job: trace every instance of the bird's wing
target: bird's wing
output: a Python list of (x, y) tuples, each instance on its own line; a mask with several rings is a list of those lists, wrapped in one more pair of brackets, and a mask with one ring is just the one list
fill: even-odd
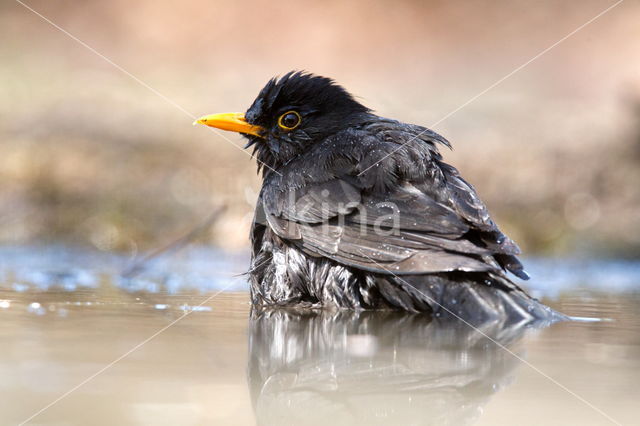
[[(423, 128), (380, 119), (375, 125), (380, 129), (369, 128), (375, 135), (348, 137), (325, 141), (325, 146), (318, 146), (316, 152), (283, 168), (280, 176), (272, 175), (264, 184), (258, 208), (263, 210), (266, 224), (280, 237), (296, 245), (310, 255), (327, 257), (344, 264), (379, 273), (412, 274), (458, 271), (483, 271), (505, 269), (524, 279), (528, 278), (516, 256), (520, 251), (516, 244), (498, 229), (473, 187), (463, 179), (455, 168), (442, 162), (434, 143), (449, 144), (444, 138)], [(367, 173), (361, 172), (363, 164), (374, 164), (377, 155), (380, 167), (371, 167)], [(403, 143), (419, 135), (420, 142), (415, 144)], [(384, 185), (389, 179), (395, 179), (392, 185)]]
[[(493, 253), (493, 257), (502, 268), (511, 272), (522, 279), (529, 279), (528, 275), (524, 270), (522, 265), (516, 256), (521, 253), (520, 249), (514, 241), (502, 233), (490, 216), (486, 207), (477, 194), (473, 186), (464, 180), (455, 168), (445, 163), (439, 162), (438, 166), (443, 173), (444, 181), (443, 186), (447, 189), (443, 191), (447, 196), (445, 203), (453, 208), (471, 227), (465, 237), (487, 248)], [(428, 191), (428, 186), (421, 185), (421, 189)]]
[(309, 255), (327, 257), (343, 264), (378, 273), (413, 274), (452, 271), (481, 271), (496, 270), (500, 268), (499, 262), (493, 257), (496, 253), (495, 249), (467, 237), (475, 228), (459, 212), (437, 201), (408, 182), (383, 197), (365, 193), (347, 179), (335, 178), (324, 182), (306, 185), (285, 191), (267, 186), (263, 191), (259, 207), (263, 209), (266, 223), (278, 236), (298, 246)]

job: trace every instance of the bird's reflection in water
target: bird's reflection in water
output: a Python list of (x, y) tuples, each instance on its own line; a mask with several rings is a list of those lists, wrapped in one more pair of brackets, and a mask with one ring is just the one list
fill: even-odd
[[(258, 425), (419, 425), (468, 424), (477, 419), (488, 400), (511, 381), (518, 359), (472, 327), (459, 321), (444, 323), (424, 315), (393, 312), (303, 312), (291, 310), (255, 310), (251, 314), (249, 344), (250, 358), (248, 375)], [(493, 339), (518, 354), (517, 342), (526, 329), (524, 324), (492, 324), (474, 324)]]

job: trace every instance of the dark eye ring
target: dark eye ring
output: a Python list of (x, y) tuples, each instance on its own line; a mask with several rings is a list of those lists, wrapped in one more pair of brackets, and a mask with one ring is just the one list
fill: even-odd
[(288, 111), (283, 114), (279, 117), (278, 122), (279, 127), (285, 130), (289, 131), (294, 129), (299, 126), (301, 121), (301, 117), (299, 113), (295, 111)]

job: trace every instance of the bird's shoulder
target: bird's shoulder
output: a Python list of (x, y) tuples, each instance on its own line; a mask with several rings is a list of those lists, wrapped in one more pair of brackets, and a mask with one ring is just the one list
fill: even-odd
[[(302, 186), (306, 184), (324, 181), (340, 176), (356, 175), (361, 186), (376, 186), (381, 189), (397, 182), (396, 177), (411, 180), (414, 175), (419, 176), (430, 171), (439, 171), (437, 165), (434, 169), (433, 160), (441, 159), (437, 145), (452, 146), (445, 138), (429, 129), (423, 127), (375, 116), (357, 125), (340, 131), (312, 145), (301, 155), (294, 158), (279, 168), (278, 173), (271, 173), (265, 180), (265, 185), (285, 190)], [(386, 182), (376, 182), (381, 179)]]
[(490, 230), (494, 225), (487, 210), (472, 186), (462, 178), (457, 170), (444, 162), (437, 145), (451, 146), (442, 136), (426, 128), (380, 117), (374, 116), (360, 125), (341, 131), (311, 146), (304, 154), (293, 159), (279, 169), (277, 173), (271, 173), (263, 182), (263, 198), (272, 204), (276, 198), (291, 197), (292, 192), (301, 195), (308, 193), (331, 192), (333, 201), (354, 202), (354, 192), (371, 199), (393, 201), (395, 193), (405, 198), (408, 186), (412, 194), (419, 192), (433, 201), (458, 213), (460, 217), (476, 226)]
[(307, 191), (333, 191), (340, 188), (336, 196), (346, 195), (345, 201), (353, 201), (352, 192), (358, 192), (367, 197), (377, 199), (393, 199), (394, 194), (406, 195), (405, 188), (410, 187), (411, 193), (420, 192), (437, 203), (457, 212), (459, 216), (473, 225), (491, 231), (495, 226), (486, 207), (471, 184), (462, 178), (457, 169), (442, 160), (438, 145), (451, 146), (445, 138), (426, 128), (378, 117), (357, 126), (341, 131), (310, 147), (308, 151), (282, 166), (277, 173), (272, 173), (264, 180), (263, 191), (267, 200), (287, 196), (292, 192), (303, 193)]

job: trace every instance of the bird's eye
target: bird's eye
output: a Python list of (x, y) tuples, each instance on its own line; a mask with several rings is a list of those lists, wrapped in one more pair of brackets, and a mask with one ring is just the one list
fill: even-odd
[(289, 111), (279, 116), (278, 123), (279, 127), (285, 130), (289, 131), (294, 129), (301, 123), (301, 118), (299, 114), (295, 111)]

